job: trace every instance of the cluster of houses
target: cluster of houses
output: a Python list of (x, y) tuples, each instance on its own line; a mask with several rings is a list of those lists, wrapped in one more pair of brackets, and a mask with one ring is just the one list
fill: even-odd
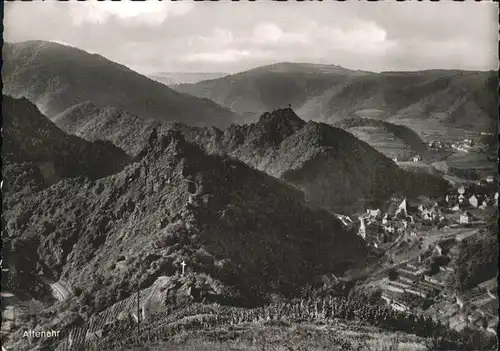
[(440, 223), (446, 221), (441, 209), (442, 204), (440, 204), (436, 201), (426, 201), (421, 199), (416, 202), (412, 202), (405, 198), (401, 199), (393, 198), (389, 203), (384, 213), (379, 209), (367, 209), (366, 212), (358, 217), (359, 221), (358, 233), (367, 243), (377, 247), (381, 244), (391, 242), (407, 233), (413, 237), (417, 237), (417, 223), (428, 223), (426, 224)]
[(463, 142), (452, 143), (451, 146), (451, 148), (457, 151), (468, 153), (474, 144), (474, 142), (470, 139), (464, 139)]
[[(462, 297), (456, 294), (448, 296), (446, 293), (446, 280), (449, 275), (454, 273), (453, 267), (447, 265), (439, 267), (439, 273), (431, 275), (424, 266), (425, 260), (431, 256), (444, 256), (448, 255), (451, 249), (456, 243), (455, 238), (445, 238), (434, 246), (433, 250), (429, 250), (414, 259), (399, 266), (396, 271), (397, 275), (396, 279), (387, 279), (386, 283), (383, 287), (381, 297), (394, 309), (400, 311), (409, 311), (415, 303), (420, 304), (430, 297), (437, 297), (440, 302), (446, 299), (457, 305), (457, 310), (463, 310), (467, 312), (462, 319), (466, 322), (476, 324), (479, 319), (485, 319), (485, 328), (489, 328), (491, 323), (489, 314), (490, 310), (496, 311), (498, 304), (498, 297), (495, 292), (496, 285), (492, 284), (481, 286), (476, 293), (476, 300), (483, 302), (481, 306), (469, 306), (471, 303), (466, 303)], [(468, 301), (475, 301), (474, 296), (468, 296)], [(494, 308), (489, 308), (490, 304)]]
[(374, 209), (367, 209), (365, 213), (358, 215), (357, 221), (347, 216), (340, 216), (341, 221), (348, 227), (357, 227), (357, 232), (368, 244), (377, 248), (382, 244), (395, 242), (406, 233), (413, 237), (417, 237), (418, 227), (422, 225), (444, 225), (449, 224), (450, 217), (444, 213), (455, 212), (461, 215), (453, 220), (463, 225), (470, 224), (474, 221), (473, 209), (483, 210), (489, 207), (498, 207), (498, 191), (493, 195), (487, 195), (475, 192), (462, 186), (454, 193), (447, 194), (443, 200), (434, 200), (424, 197), (420, 197), (415, 200), (410, 200), (406, 198), (392, 198), (386, 206), (384, 212), (380, 208)]
[(455, 212), (461, 212), (459, 223), (464, 224), (470, 223), (472, 216), (468, 210), (469, 209), (481, 209), (483, 210), (489, 207), (498, 207), (498, 191), (493, 195), (477, 193), (467, 189), (463, 186), (458, 189), (456, 194), (447, 194), (445, 200), (449, 209)]
[(408, 311), (411, 307), (407, 302), (404, 295), (412, 295), (414, 300), (422, 301), (433, 294), (437, 294), (444, 289), (444, 285), (441, 281), (430, 276), (426, 273), (426, 269), (422, 267), (423, 261), (430, 253), (426, 255), (421, 255), (417, 258), (402, 265), (397, 269), (397, 279), (393, 280), (389, 280), (383, 289), (381, 296), (393, 309), (401, 311)]
[(438, 151), (441, 150), (450, 150), (451, 148), (451, 144), (436, 140), (433, 140), (427, 144), (429, 149)]
[(399, 201), (393, 199), (384, 213), (379, 209), (367, 209), (366, 213), (358, 216), (359, 222), (358, 233), (367, 243), (377, 247), (381, 244), (391, 242), (398, 236), (401, 236), (405, 233), (414, 229), (415, 221), (413, 216), (409, 212), (406, 198)]

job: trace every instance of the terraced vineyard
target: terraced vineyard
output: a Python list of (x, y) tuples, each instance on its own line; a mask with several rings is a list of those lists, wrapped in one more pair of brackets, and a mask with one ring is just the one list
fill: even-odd
[[(343, 321), (367, 323), (383, 330), (395, 330), (416, 335), (422, 338), (430, 338), (437, 342), (455, 346), (464, 342), (460, 335), (432, 319), (411, 313), (395, 311), (389, 307), (379, 303), (371, 304), (363, 298), (330, 297), (278, 302), (262, 307), (250, 309), (194, 303), (175, 310), (156, 313), (140, 324), (140, 334), (137, 333), (137, 323), (130, 319), (109, 321), (114, 319), (110, 317), (121, 309), (129, 308), (133, 303), (129, 299), (100, 315), (97, 320), (88, 322), (87, 327), (75, 329), (72, 333), (72, 344), (67, 341), (58, 347), (57, 351), (81, 350), (122, 350), (172, 339), (182, 334), (200, 331), (215, 333), (219, 331), (252, 325), (266, 325), (270, 324), (285, 325), (293, 325), (299, 323), (319, 323), (325, 325), (330, 325)], [(352, 350), (350, 343), (340, 343), (338, 350)], [(103, 330), (90, 339), (84, 336), (97, 330)]]
[[(123, 300), (122, 300), (96, 315), (92, 317), (86, 322), (84, 326), (72, 329), (65, 340), (61, 343), (57, 349), (61, 351), (69, 350), (86, 345), (88, 339), (92, 339), (91, 335), (101, 335), (111, 324), (118, 322), (125, 324), (130, 324), (137, 325), (130, 320), (130, 314), (137, 315), (137, 296), (133, 295)], [(167, 280), (161, 277), (150, 287), (140, 292), (140, 305), (142, 306), (154, 297), (155, 293)]]

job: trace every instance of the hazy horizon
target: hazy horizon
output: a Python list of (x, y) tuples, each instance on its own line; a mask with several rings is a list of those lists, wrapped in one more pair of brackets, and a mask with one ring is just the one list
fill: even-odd
[(50, 2), (5, 2), (4, 35), (6, 41), (46, 40), (76, 47), (91, 53), (96, 53), (146, 75), (169, 72), (174, 73), (223, 73), (232, 74), (267, 65), (284, 62), (336, 65), (349, 69), (376, 72), (388, 71), (455, 70), (485, 71), (498, 69), (497, 53), (498, 39), (498, 8), (493, 2), (467, 3), (446, 2), (432, 3), (384, 3), (350, 2), (343, 3), (309, 2), (294, 3), (266, 2), (243, 3), (235, 2), (176, 2), (97, 3), (85, 2), (72, 3)]

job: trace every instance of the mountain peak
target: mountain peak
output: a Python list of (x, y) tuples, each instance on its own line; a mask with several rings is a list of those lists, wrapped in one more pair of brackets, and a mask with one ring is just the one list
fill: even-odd
[(299, 117), (292, 109), (291, 106), (287, 108), (283, 108), (264, 113), (260, 116), (258, 124), (277, 126), (279, 124), (286, 124), (292, 126), (297, 126), (300, 128), (307, 123)]
[(258, 122), (254, 124), (254, 127), (261, 130), (267, 140), (277, 145), (287, 137), (293, 134), (307, 123), (299, 118), (291, 108), (285, 108), (283, 109), (278, 109), (271, 112), (266, 112), (260, 117)]

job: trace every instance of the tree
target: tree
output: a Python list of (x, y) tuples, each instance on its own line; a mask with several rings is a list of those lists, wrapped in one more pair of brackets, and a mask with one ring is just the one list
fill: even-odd
[(393, 268), (391, 268), (388, 272), (388, 274), (389, 280), (393, 281), (397, 280), (399, 275), (398, 275), (397, 271)]

